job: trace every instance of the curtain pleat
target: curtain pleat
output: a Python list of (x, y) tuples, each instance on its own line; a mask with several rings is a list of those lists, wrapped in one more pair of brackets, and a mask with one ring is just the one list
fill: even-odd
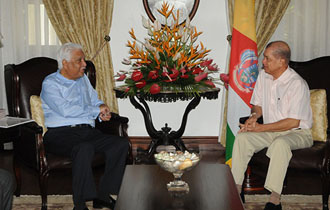
[(270, 39), (274, 33), (282, 18), (290, 2), (290, 0), (256, 0), (255, 3), (256, 30), (258, 55), (260, 55), (264, 49)]
[[(114, 3), (113, 0), (69, 0), (63, 1), (43, 0), (49, 18), (59, 38), (62, 43), (71, 42), (77, 43), (82, 45), (87, 60), (92, 58), (96, 52), (105, 42), (104, 37), (110, 33), (111, 23)], [(110, 45), (107, 43), (93, 61), (96, 68), (97, 78), (97, 84), (96, 89), (99, 95), (100, 99), (110, 106), (111, 111), (118, 113), (118, 106), (114, 91), (113, 90), (115, 84), (113, 76), (113, 66), (111, 58)]]

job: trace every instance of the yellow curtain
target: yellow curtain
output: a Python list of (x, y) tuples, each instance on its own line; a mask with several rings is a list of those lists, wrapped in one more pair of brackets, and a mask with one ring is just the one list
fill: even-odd
[[(62, 43), (71, 42), (77, 43), (83, 46), (85, 54), (87, 60), (92, 58), (96, 52), (105, 42), (104, 37), (110, 33), (111, 23), (113, 11), (114, 0), (69, 0), (63, 1), (43, 0), (48, 16), (59, 38)], [(109, 44), (107, 43), (93, 61), (97, 72), (97, 84), (96, 89), (99, 95), (100, 99), (110, 106), (111, 111), (118, 113), (118, 106), (114, 91), (113, 90), (115, 84), (113, 76), (113, 64), (112, 64), (110, 48)]]
[[(271, 37), (275, 31), (287, 8), (291, 0), (255, 0), (255, 7), (256, 29), (257, 43), (258, 55), (260, 55), (264, 49), (268, 42)], [(220, 140), (221, 144), (225, 146), (226, 142), (227, 113), (227, 93), (226, 95), (224, 104), (223, 125), (221, 129), (221, 133)], [(234, 0), (228, 0), (228, 15), (230, 26), (230, 31), (232, 31), (233, 24), (234, 6)]]
[[(257, 43), (258, 51), (258, 55), (260, 55), (264, 49), (269, 40), (275, 31), (287, 8), (291, 0), (255, 0), (255, 7), (256, 29)], [(228, 14), (230, 25), (230, 29), (232, 30), (233, 19), (234, 5), (234, 0), (228, 0)]]
[(260, 55), (278, 26), (290, 2), (290, 0), (255, 0), (255, 5), (256, 29), (258, 55)]

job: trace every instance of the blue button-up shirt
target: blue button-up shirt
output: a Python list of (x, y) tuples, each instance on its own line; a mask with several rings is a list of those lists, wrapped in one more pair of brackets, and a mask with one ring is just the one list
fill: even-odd
[(89, 124), (94, 127), (96, 119), (100, 112), (99, 106), (104, 103), (100, 99), (99, 101), (97, 93), (91, 84), (87, 76), (85, 75), (79, 79), (73, 80), (68, 79), (61, 75), (59, 69), (58, 71), (47, 76), (43, 81), (41, 94), (42, 106), (44, 113), (46, 127), (55, 127), (79, 124)]

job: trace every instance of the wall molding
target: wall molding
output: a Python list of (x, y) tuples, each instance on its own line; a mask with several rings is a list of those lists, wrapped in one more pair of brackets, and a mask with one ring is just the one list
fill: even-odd
[[(187, 148), (187, 149), (198, 148), (201, 150), (223, 150), (224, 148), (218, 141), (218, 136), (186, 136), (182, 137), (182, 139), (185, 144)], [(145, 150), (147, 149), (150, 143), (151, 139), (149, 136), (131, 136), (129, 137), (132, 143), (132, 147), (135, 151), (137, 148)]]

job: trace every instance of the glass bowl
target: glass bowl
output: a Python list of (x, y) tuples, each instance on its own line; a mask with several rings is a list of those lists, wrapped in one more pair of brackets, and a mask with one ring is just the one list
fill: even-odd
[(189, 153), (188, 151), (182, 152), (181, 151), (171, 152), (162, 151), (154, 155), (155, 160), (158, 165), (163, 169), (173, 174), (174, 178), (174, 181), (169, 182), (167, 185), (168, 190), (171, 191), (185, 191), (189, 192), (189, 184), (184, 181), (181, 178), (184, 172), (189, 170), (191, 169), (198, 164), (201, 158), (202, 157), (198, 154), (194, 153)]

